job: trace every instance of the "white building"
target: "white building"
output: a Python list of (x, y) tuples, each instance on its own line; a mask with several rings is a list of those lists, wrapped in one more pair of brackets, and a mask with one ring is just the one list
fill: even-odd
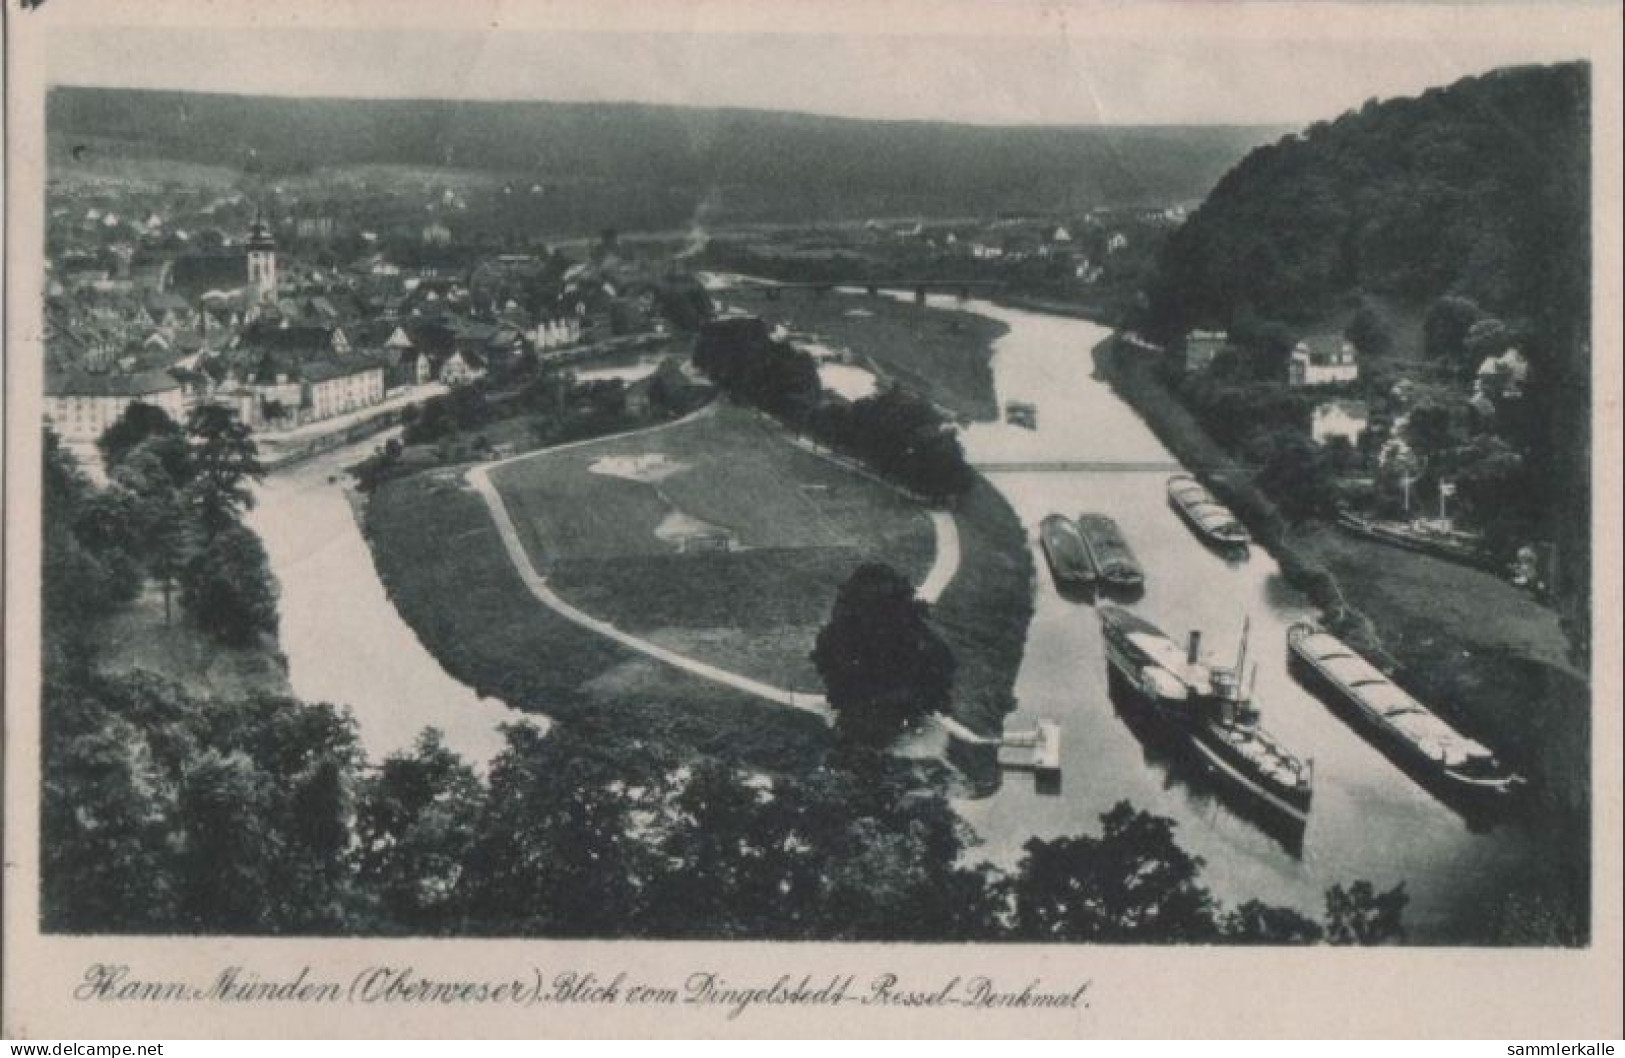
[(302, 370), (307, 396), (310, 419), (320, 420), (354, 411), (382, 401), (385, 394), (384, 370), (382, 364), (356, 359), (347, 359), (308, 364)]
[(1311, 422), (1311, 437), (1318, 445), (1325, 445), (1338, 436), (1344, 438), (1357, 447), (1368, 426), (1369, 415), (1367, 405), (1363, 401), (1343, 400), (1333, 400), (1319, 405), (1313, 410)]
[(1304, 339), (1292, 350), (1289, 367), (1289, 384), (1294, 387), (1312, 386), (1352, 382), (1359, 378), (1358, 355), (1352, 343), (1343, 338), (1322, 336)]
[(75, 372), (47, 377), (44, 414), (60, 437), (70, 443), (94, 442), (123, 415), (126, 408), (137, 401), (160, 408), (179, 424), (185, 421), (187, 412), (183, 385), (167, 372), (158, 371), (131, 374)]

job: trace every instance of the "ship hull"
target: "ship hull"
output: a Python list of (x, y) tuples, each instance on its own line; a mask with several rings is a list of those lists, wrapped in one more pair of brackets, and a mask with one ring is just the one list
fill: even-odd
[(1075, 523), (1096, 582), (1101, 587), (1121, 593), (1135, 593), (1144, 588), (1143, 570), (1113, 521), (1105, 516), (1086, 514), (1079, 516)]
[(1467, 775), (1439, 764), (1371, 707), (1356, 690), (1345, 685), (1322, 667), (1289, 635), (1288, 669), (1294, 678), (1417, 782), (1447, 802), (1464, 809), (1484, 808), (1502, 801), (1513, 793), (1520, 782), (1512, 775), (1481, 777)]
[(1084, 590), (1094, 584), (1094, 572), (1083, 549), (1082, 542), (1070, 520), (1053, 514), (1045, 519), (1040, 528), (1040, 543), (1053, 579), (1059, 589)]
[[(1168, 481), (1168, 502), (1184, 523), (1206, 544), (1228, 555), (1244, 555), (1248, 550), (1251, 538), (1239, 521), (1193, 478), (1177, 475)], [(1211, 524), (1204, 522), (1197, 514), (1192, 502), (1209, 504), (1229, 518), (1227, 523)]]

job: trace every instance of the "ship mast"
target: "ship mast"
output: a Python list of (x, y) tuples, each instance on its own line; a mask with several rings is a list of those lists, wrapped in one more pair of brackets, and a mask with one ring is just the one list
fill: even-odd
[(1244, 617), (1244, 625), (1240, 641), (1235, 669), (1238, 685), (1245, 674), (1245, 664), (1250, 626), (1250, 614)]

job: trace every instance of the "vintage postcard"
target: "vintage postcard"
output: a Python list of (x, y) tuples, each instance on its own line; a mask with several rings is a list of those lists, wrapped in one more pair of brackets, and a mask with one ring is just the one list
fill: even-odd
[(9, 1037), (748, 1036), (1616, 1037), (1620, 1035), (1620, 8), (1609, 3), (761, 3), (11, 2), (6, 11), (4, 1035)]

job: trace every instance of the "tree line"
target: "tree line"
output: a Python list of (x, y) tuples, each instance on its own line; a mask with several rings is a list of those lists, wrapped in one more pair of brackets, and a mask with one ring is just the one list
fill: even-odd
[(1320, 919), (1253, 901), (1226, 907), (1202, 884), (1202, 861), (1179, 847), (1172, 822), (1119, 803), (1094, 834), (1030, 842), (1014, 871), (962, 862), (973, 837), (935, 787), (910, 763), (848, 745), (790, 774), (767, 775), (651, 742), (607, 738), (587, 721), (541, 732), (526, 723), (508, 727), (505, 747), (481, 774), (427, 729), (412, 748), (367, 765), (345, 710), (283, 698), (201, 699), (145, 673), (116, 677), (52, 673), (45, 686), (45, 793), (42, 824), (44, 926), (65, 933), (149, 932), (960, 941), (1009, 940), (1135, 943), (1379, 943), (1403, 937), (1404, 887), (1381, 892), (1362, 882), (1330, 889)]
[(940, 503), (961, 495), (973, 485), (974, 477), (954, 429), (930, 402), (894, 386), (852, 402), (825, 395), (814, 357), (786, 342), (773, 340), (764, 322), (755, 317), (728, 317), (710, 321), (701, 329), (693, 361), (728, 396), (767, 412), (797, 431), (858, 459), (905, 488)]

